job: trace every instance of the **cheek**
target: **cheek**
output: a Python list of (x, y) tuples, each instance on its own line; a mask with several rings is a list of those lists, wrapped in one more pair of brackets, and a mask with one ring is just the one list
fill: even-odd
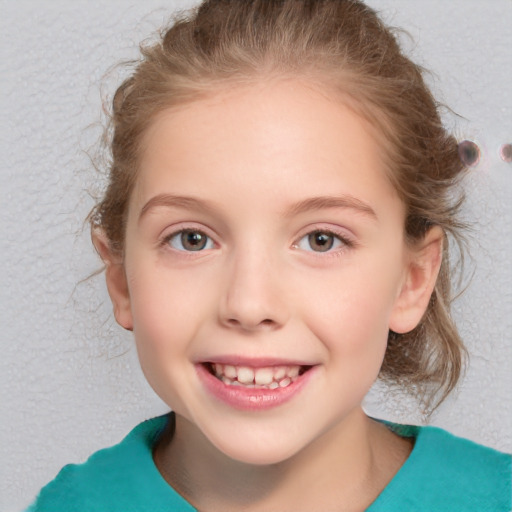
[(175, 410), (187, 416), (186, 397), (182, 396), (180, 384), (190, 378), (188, 372), (193, 372), (193, 367), (188, 363), (192, 347), (192, 343), (200, 326), (206, 303), (205, 292), (198, 289), (197, 284), (189, 281), (178, 273), (163, 270), (155, 272), (156, 265), (147, 273), (139, 267), (137, 273), (130, 278), (129, 283), (133, 320), (134, 334), (140, 365), (149, 384), (165, 403)]
[(324, 287), (312, 286), (303, 286), (303, 289), (314, 290), (314, 293), (309, 293), (304, 299), (303, 315), (310, 328), (321, 341), (331, 349), (343, 356), (360, 354), (363, 358), (370, 353), (379, 357), (383, 356), (386, 347), (390, 318), (397, 294), (399, 272), (391, 267), (361, 264), (356, 266), (349, 266), (334, 273), (324, 280)]
[(208, 268), (176, 269), (156, 258), (145, 261), (142, 257), (133, 262), (132, 273), (127, 261), (134, 333), (140, 363), (148, 381), (156, 391), (169, 389), (184, 376), (184, 372), (193, 371), (193, 367), (188, 363), (197, 350), (196, 341), (201, 338), (200, 333), (207, 323), (215, 320), (217, 313), (215, 308), (219, 301), (216, 294), (219, 289), (218, 277), (220, 273)]
[(132, 311), (134, 323), (134, 333), (138, 343), (149, 344), (156, 350), (178, 349), (183, 341), (191, 337), (194, 327), (197, 323), (194, 317), (200, 313), (202, 303), (201, 299), (202, 295), (198, 292), (193, 293), (194, 286), (183, 282), (180, 278), (174, 279), (158, 273), (158, 278), (149, 275), (146, 279), (138, 279), (133, 281), (130, 287), (130, 291), (132, 299)]

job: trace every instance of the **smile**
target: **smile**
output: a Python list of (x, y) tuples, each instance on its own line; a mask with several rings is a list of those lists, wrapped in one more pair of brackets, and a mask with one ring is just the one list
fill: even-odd
[(255, 368), (250, 367), (216, 363), (208, 363), (209, 371), (225, 384), (229, 386), (242, 386), (247, 388), (266, 389), (274, 389), (287, 387), (306, 371), (310, 367), (297, 365), (287, 366), (274, 366)]
[(216, 398), (231, 407), (236, 409), (257, 411), (276, 407), (290, 400), (300, 392), (315, 373), (316, 365), (283, 364), (272, 366), (250, 366), (246, 363), (241, 365), (211, 362), (196, 364), (196, 370), (200, 379), (208, 392)]

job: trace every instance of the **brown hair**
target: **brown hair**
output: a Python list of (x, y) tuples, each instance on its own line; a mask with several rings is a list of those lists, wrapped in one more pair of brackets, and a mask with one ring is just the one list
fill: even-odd
[[(178, 19), (164, 32), (157, 43), (141, 48), (142, 58), (131, 75), (118, 89), (114, 96), (111, 123), (111, 165), (109, 171), (109, 184), (103, 199), (93, 211), (92, 222), (104, 230), (113, 249), (122, 253), (128, 202), (136, 177), (143, 136), (155, 115), (164, 109), (191, 101), (230, 85), (272, 77), (289, 76), (313, 81), (329, 90), (337, 89), (352, 106), (375, 125), (386, 141), (383, 147), (390, 178), (406, 207), (405, 234), (411, 243), (422, 239), (429, 227), (437, 224), (461, 246), (461, 224), (456, 218), (462, 199), (454, 194), (454, 188), (463, 168), (458, 154), (456, 141), (442, 126), (437, 105), (423, 79), (421, 69), (403, 55), (392, 31), (383, 24), (374, 11), (357, 0), (207, 0), (197, 8)], [(446, 242), (440, 273), (428, 309), (417, 328), (406, 334), (389, 333), (388, 346), (380, 375), (385, 381), (397, 383), (423, 400), (428, 407), (440, 403), (455, 386), (460, 376), (465, 350), (449, 312), (451, 297), (450, 286), (451, 272)]]

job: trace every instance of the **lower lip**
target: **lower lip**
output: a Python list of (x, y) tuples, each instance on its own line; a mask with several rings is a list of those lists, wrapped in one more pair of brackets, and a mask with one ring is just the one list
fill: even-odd
[(206, 367), (202, 364), (196, 364), (196, 370), (200, 379), (208, 391), (216, 398), (234, 408), (242, 410), (257, 411), (269, 409), (279, 406), (289, 401), (301, 391), (310, 379), (315, 367), (311, 368), (286, 387), (273, 389), (255, 388), (248, 388), (241, 386), (233, 386), (227, 385), (210, 373)]

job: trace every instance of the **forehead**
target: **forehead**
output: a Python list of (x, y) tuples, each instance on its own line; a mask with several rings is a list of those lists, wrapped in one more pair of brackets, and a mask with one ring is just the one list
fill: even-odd
[(382, 144), (373, 124), (358, 114), (341, 98), (299, 81), (288, 80), (229, 88), (189, 104), (160, 112), (145, 134), (134, 198), (140, 203), (159, 193), (168, 193), (188, 195), (219, 188), (226, 183), (224, 200), (236, 200), (240, 191), (249, 188), (280, 200), (288, 194), (298, 196), (354, 193), (362, 200), (368, 201), (376, 193), (392, 196), (394, 192), (386, 176)]

